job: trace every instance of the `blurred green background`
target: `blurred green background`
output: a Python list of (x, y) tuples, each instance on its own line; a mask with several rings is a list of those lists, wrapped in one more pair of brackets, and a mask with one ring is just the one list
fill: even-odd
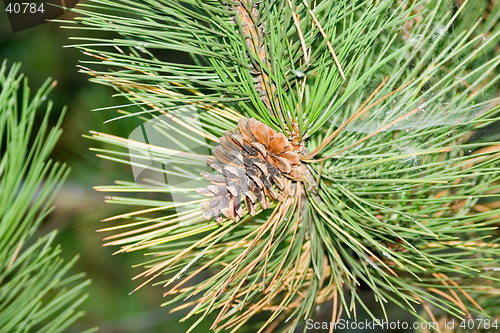
[[(67, 163), (72, 169), (71, 175), (55, 200), (56, 209), (45, 222), (40, 233), (44, 234), (53, 229), (59, 229), (59, 240), (68, 259), (78, 254), (82, 256), (74, 268), (75, 272), (85, 271), (93, 281), (88, 291), (91, 297), (82, 305), (88, 314), (68, 331), (79, 332), (98, 325), (102, 333), (136, 333), (185, 332), (192, 322), (179, 324), (182, 313), (169, 314), (169, 308), (161, 308), (163, 288), (159, 286), (146, 286), (136, 293), (128, 294), (142, 282), (132, 280), (133, 276), (141, 272), (141, 268), (130, 268), (139, 261), (138, 255), (112, 255), (114, 249), (102, 247), (104, 235), (95, 231), (107, 225), (100, 222), (104, 218), (129, 211), (130, 207), (105, 204), (105, 194), (94, 191), (92, 186), (112, 184), (116, 179), (134, 181), (129, 167), (97, 158), (89, 149), (99, 144), (81, 136), (93, 130), (126, 137), (136, 126), (129, 118), (104, 124), (106, 120), (117, 116), (116, 111), (90, 111), (99, 108), (127, 103), (118, 97), (112, 97), (115, 90), (89, 82), (87, 76), (78, 72), (79, 59), (84, 58), (76, 49), (66, 46), (71, 44), (70, 36), (75, 36), (78, 32), (61, 28), (59, 23), (49, 23), (17, 33), (12, 33), (3, 2), (0, 1), (0, 59), (8, 59), (10, 66), (14, 62), (22, 62), (22, 71), (28, 78), (33, 91), (37, 89), (47, 77), (51, 77), (59, 83), (50, 96), (55, 104), (52, 119), (55, 125), (59, 113), (65, 104), (69, 108), (63, 123), (64, 133), (53, 154), (54, 159)], [(396, 307), (390, 314), (390, 319), (412, 322), (414, 318)], [(331, 305), (326, 305), (319, 309), (317, 320), (330, 321)], [(197, 328), (194, 332), (208, 332), (209, 320)], [(71, 11), (61, 19), (72, 19)], [(364, 319), (362, 314), (358, 319)]]

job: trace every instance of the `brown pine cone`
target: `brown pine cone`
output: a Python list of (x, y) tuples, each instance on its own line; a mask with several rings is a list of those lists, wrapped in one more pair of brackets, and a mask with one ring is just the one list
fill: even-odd
[(213, 156), (208, 159), (208, 164), (220, 174), (213, 175), (203, 171), (201, 175), (213, 184), (205, 188), (198, 188), (197, 192), (206, 196), (214, 197), (211, 201), (202, 203), (207, 210), (203, 215), (207, 219), (215, 218), (220, 223), (223, 219), (222, 215), (237, 221), (245, 214), (240, 201), (244, 201), (248, 212), (254, 217), (258, 201), (263, 209), (269, 208), (272, 202), (278, 200), (282, 202), (285, 197), (292, 194), (292, 181), (300, 181), (303, 176), (299, 155), (294, 151), (287, 137), (282, 133), (278, 133), (270, 127), (255, 119), (250, 119), (241, 119), (238, 123), (238, 128), (231, 131), (226, 131), (224, 137), (220, 137), (220, 145), (213, 149)]

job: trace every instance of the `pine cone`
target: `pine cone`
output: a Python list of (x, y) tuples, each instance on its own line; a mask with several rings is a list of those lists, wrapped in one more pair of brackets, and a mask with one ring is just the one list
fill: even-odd
[(213, 155), (206, 162), (220, 174), (214, 175), (204, 171), (200, 175), (207, 179), (213, 184), (205, 188), (200, 188), (196, 191), (203, 195), (213, 197), (211, 201), (202, 203), (207, 210), (203, 215), (207, 219), (215, 218), (220, 223), (223, 219), (222, 215), (237, 221), (245, 214), (240, 201), (244, 201), (248, 212), (254, 217), (258, 201), (263, 209), (269, 208), (272, 202), (278, 200), (282, 202), (286, 197), (292, 194), (292, 181), (300, 181), (303, 176), (299, 155), (293, 149), (286, 136), (282, 133), (278, 133), (270, 127), (255, 119), (241, 119), (238, 123), (238, 129), (225, 132), (225, 136), (220, 138), (220, 145), (213, 149)]

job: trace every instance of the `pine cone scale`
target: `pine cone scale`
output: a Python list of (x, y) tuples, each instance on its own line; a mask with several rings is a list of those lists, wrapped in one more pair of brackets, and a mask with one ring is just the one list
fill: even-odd
[(300, 156), (295, 152), (287, 137), (282, 133), (277, 133), (274, 129), (255, 119), (239, 119), (237, 128), (231, 131), (225, 131), (224, 136), (220, 138), (220, 145), (213, 149), (213, 156), (208, 159), (208, 164), (219, 173), (214, 175), (204, 172), (199, 174), (213, 184), (204, 189), (197, 189), (198, 193), (212, 198), (209, 203), (203, 203), (203, 207), (208, 210), (202, 215), (209, 219), (214, 218), (219, 222), (223, 221), (223, 216), (237, 221), (245, 215), (242, 204), (243, 200), (247, 212), (253, 217), (256, 213), (258, 203), (263, 209), (267, 209), (276, 201), (283, 202), (287, 196), (292, 195), (291, 181), (301, 181), (303, 174), (300, 163)]

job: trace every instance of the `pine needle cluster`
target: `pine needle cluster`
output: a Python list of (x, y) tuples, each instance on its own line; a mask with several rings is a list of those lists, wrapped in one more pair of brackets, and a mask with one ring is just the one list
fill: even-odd
[[(58, 333), (66, 331), (68, 327), (84, 314), (79, 305), (89, 297), (83, 292), (91, 281), (84, 279), (84, 273), (75, 274), (70, 271), (78, 257), (66, 262), (61, 257), (61, 247), (55, 243), (56, 230), (35, 239), (35, 233), (52, 209), (52, 201), (69, 173), (67, 165), (51, 161), (50, 155), (62, 131), (60, 127), (65, 110), (54, 128), (49, 127), (49, 117), (54, 104), (46, 98), (55, 85), (54, 81), (48, 79), (32, 97), (27, 79), (19, 72), (21, 66), (18, 62), (9, 68), (5, 60), (0, 66), (0, 145), (1, 149), (0, 164), (0, 332), (19, 333), (35, 332), (42, 333)], [(40, 126), (36, 127), (36, 116), (42, 112), (43, 116)], [(45, 107), (45, 113), (39, 110)], [(88, 333), (96, 331), (92, 328)]]

